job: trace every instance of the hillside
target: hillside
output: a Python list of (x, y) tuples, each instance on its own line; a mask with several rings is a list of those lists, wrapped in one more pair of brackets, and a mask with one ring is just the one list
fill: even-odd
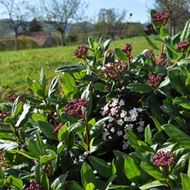
[[(18, 91), (22, 90), (27, 86), (26, 81), (26, 77), (29, 76), (33, 78), (33, 79), (37, 79), (41, 69), (43, 67), (48, 79), (52, 78), (55, 74), (55, 70), (59, 67), (66, 64), (76, 63), (79, 61), (73, 56), (73, 52), (77, 46), (69, 46), (65, 47), (50, 48), (42, 49), (23, 50), (16, 52), (17, 51), (0, 52), (0, 66), (1, 70), (0, 79), (0, 97), (4, 96), (12, 91)], [(122, 47), (128, 42), (133, 44), (133, 56), (139, 53), (146, 48), (150, 48), (146, 41), (143, 37), (136, 37), (132, 38), (126, 39), (121, 40), (113, 41), (110, 48)]]

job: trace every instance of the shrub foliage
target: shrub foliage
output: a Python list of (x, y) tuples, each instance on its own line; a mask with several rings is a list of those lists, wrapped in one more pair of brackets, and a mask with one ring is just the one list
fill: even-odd
[[(149, 38), (145, 36), (152, 48), (145, 50), (134, 58), (132, 55), (133, 47), (129, 44), (122, 48), (109, 49), (110, 39), (104, 42), (88, 38), (89, 47), (79, 46), (73, 54), (80, 59), (79, 64), (58, 67), (56, 77), (48, 85), (42, 69), (39, 81), (35, 81), (28, 77), (27, 81), (29, 86), (29, 93), (9, 97), (9, 101), (4, 103), (4, 110), (0, 115), (0, 185), (2, 189), (51, 190), (61, 190), (65, 189), (72, 190), (91, 190), (96, 189), (105, 190), (168, 189), (177, 189), (190, 190), (190, 131), (189, 127), (190, 105), (189, 95), (190, 75), (189, 57), (190, 49), (190, 21), (188, 21), (183, 31), (175, 36), (170, 36), (165, 26), (169, 14), (152, 12), (154, 28), (161, 34), (154, 39), (162, 43), (162, 47), (158, 47)], [(154, 55), (154, 50), (159, 50), (159, 55)]]

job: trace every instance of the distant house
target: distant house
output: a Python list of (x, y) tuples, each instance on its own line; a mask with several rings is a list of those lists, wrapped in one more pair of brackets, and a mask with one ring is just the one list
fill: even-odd
[(29, 32), (23, 33), (19, 35), (19, 39), (29, 39), (35, 41), (39, 46), (40, 47), (52, 47), (57, 45), (56, 42), (56, 41), (52, 36), (51, 34), (47, 32), (40, 31), (38, 32)]

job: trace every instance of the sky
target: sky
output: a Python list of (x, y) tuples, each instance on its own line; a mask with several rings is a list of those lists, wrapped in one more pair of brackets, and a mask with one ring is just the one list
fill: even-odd
[(148, 21), (149, 17), (148, 9), (153, 8), (154, 2), (154, 0), (86, 0), (87, 3), (88, 1), (88, 7), (86, 11), (86, 14), (90, 17), (95, 17), (98, 13), (101, 8), (109, 9), (110, 8), (114, 8), (119, 11), (119, 10), (121, 11), (125, 9), (127, 12), (127, 16), (128, 18), (125, 18), (129, 20), (129, 15), (131, 12), (133, 15), (130, 19), (130, 21), (139, 22), (140, 22), (144, 23)]

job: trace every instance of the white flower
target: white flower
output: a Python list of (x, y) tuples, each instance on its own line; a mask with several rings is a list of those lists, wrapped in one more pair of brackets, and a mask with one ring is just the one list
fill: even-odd
[(139, 132), (143, 132), (144, 128), (140, 126), (137, 128), (138, 133)]
[(130, 122), (131, 120), (131, 118), (129, 117), (125, 117), (124, 120), (126, 122)]
[(129, 146), (130, 145), (126, 142), (124, 142), (124, 145), (123, 143), (122, 147), (124, 150), (128, 148)]
[(138, 117), (138, 113), (136, 108), (133, 108), (133, 109), (129, 111), (130, 115), (131, 121), (136, 121), (137, 117)]
[(109, 134), (109, 133), (106, 129), (103, 133), (103, 137), (102, 135), (103, 140), (106, 140), (106, 138)]
[(115, 132), (115, 128), (113, 126), (110, 131), (113, 133)]
[(117, 108), (116, 107), (112, 107), (114, 108), (111, 108), (110, 113), (111, 111), (111, 115), (115, 116), (118, 112)]
[(111, 64), (109, 63), (105, 65), (108, 67), (111, 67)]
[(110, 136), (108, 136), (108, 139), (112, 139), (112, 137)]
[(119, 119), (117, 122), (118, 125), (121, 126), (125, 123), (124, 122), (122, 119)]
[(125, 104), (124, 100), (122, 98), (119, 103), (120, 106), (124, 106)]
[(114, 98), (112, 104), (110, 105), (114, 107), (118, 105), (117, 104), (119, 103), (119, 100), (116, 98)]
[(125, 117), (127, 114), (127, 112), (123, 110), (122, 109), (120, 116), (121, 118), (125, 118)]
[(103, 108), (102, 111), (103, 109), (102, 114), (102, 116), (105, 116), (109, 110), (109, 107), (107, 103)]
[(140, 127), (144, 127), (144, 123), (146, 123), (144, 121), (140, 121), (139, 124)]
[(133, 124), (128, 124), (124, 127), (127, 129), (132, 130), (133, 128)]
[(117, 134), (118, 136), (122, 136), (123, 134), (123, 132), (122, 131), (118, 131)]
[(142, 112), (144, 110), (141, 108), (137, 108), (138, 113), (139, 112)]
[(105, 71), (106, 69), (106, 67), (104, 66), (100, 68), (102, 69), (100, 70)]

